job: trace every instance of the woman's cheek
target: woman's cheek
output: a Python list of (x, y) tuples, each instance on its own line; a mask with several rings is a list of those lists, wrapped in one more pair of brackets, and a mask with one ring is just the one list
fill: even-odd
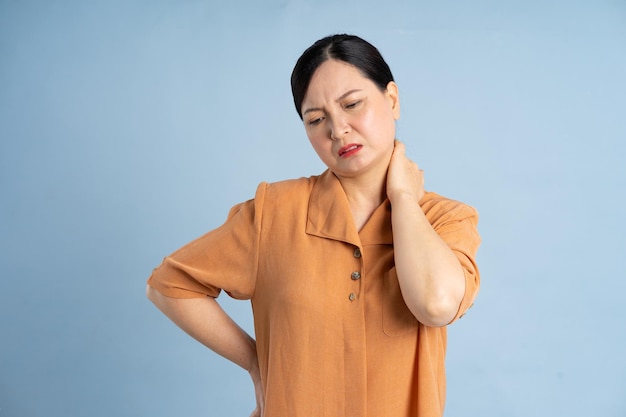
[(312, 146), (320, 159), (325, 163), (330, 159), (332, 150), (332, 142), (326, 139), (320, 135), (315, 135), (313, 136), (309, 136), (309, 140)]

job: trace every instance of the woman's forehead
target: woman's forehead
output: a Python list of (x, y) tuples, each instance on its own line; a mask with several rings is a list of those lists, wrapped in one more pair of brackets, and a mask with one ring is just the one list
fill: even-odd
[(350, 79), (350, 78), (361, 79), (365, 78), (359, 69), (350, 63), (334, 59), (329, 59), (321, 64), (316, 70), (313, 75), (310, 82), (309, 87), (315, 82), (323, 84), (334, 80), (343, 78)]
[(307, 99), (311, 99), (319, 95), (330, 95), (334, 98), (338, 98), (347, 92), (353, 90), (361, 90), (374, 86), (374, 83), (363, 75), (355, 66), (341, 61), (333, 60), (329, 60), (322, 63), (315, 72), (312, 77), (302, 104), (307, 103)]

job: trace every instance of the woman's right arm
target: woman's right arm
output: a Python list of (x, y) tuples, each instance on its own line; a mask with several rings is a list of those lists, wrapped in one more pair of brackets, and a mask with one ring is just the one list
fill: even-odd
[(210, 297), (186, 299), (178, 299), (165, 296), (148, 285), (147, 290), (147, 297), (170, 319), (179, 327), (195, 339), (210, 349), (248, 371), (253, 381), (257, 403), (257, 408), (251, 416), (262, 416), (263, 406), (263, 394), (257, 356), (255, 340), (250, 336), (227, 315), (214, 298)]

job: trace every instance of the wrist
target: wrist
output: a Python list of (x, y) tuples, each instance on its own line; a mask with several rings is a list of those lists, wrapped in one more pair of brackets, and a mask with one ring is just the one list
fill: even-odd
[[(404, 191), (400, 191), (394, 192), (388, 194), (388, 197), (393, 207), (395, 205), (405, 204), (409, 204), (413, 205), (418, 204), (421, 199), (421, 197), (412, 192), (402, 190)], [(423, 192), (422, 195), (423, 197)]]

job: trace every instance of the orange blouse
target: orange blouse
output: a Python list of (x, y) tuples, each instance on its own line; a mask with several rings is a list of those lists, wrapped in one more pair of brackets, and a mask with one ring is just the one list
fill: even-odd
[[(254, 199), (233, 207), (225, 224), (188, 244), (164, 259), (147, 282), (165, 296), (178, 298), (217, 297), (221, 288), (237, 299), (250, 299), (252, 303), (258, 356), (265, 396), (265, 417), (419, 417), (442, 417), (445, 398), (445, 370), (446, 328), (427, 327), (418, 322), (403, 302), (395, 270), (391, 222), (391, 208), (388, 200), (379, 206), (359, 233), (354, 226), (348, 202), (340, 182), (329, 170), (319, 176), (259, 185)], [(479, 275), (474, 259), (480, 240), (477, 230), (477, 213), (472, 207), (428, 192), (419, 203), (434, 229), (455, 253), (465, 271), (465, 294), (455, 319), (460, 318), (471, 305), (478, 291)]]

